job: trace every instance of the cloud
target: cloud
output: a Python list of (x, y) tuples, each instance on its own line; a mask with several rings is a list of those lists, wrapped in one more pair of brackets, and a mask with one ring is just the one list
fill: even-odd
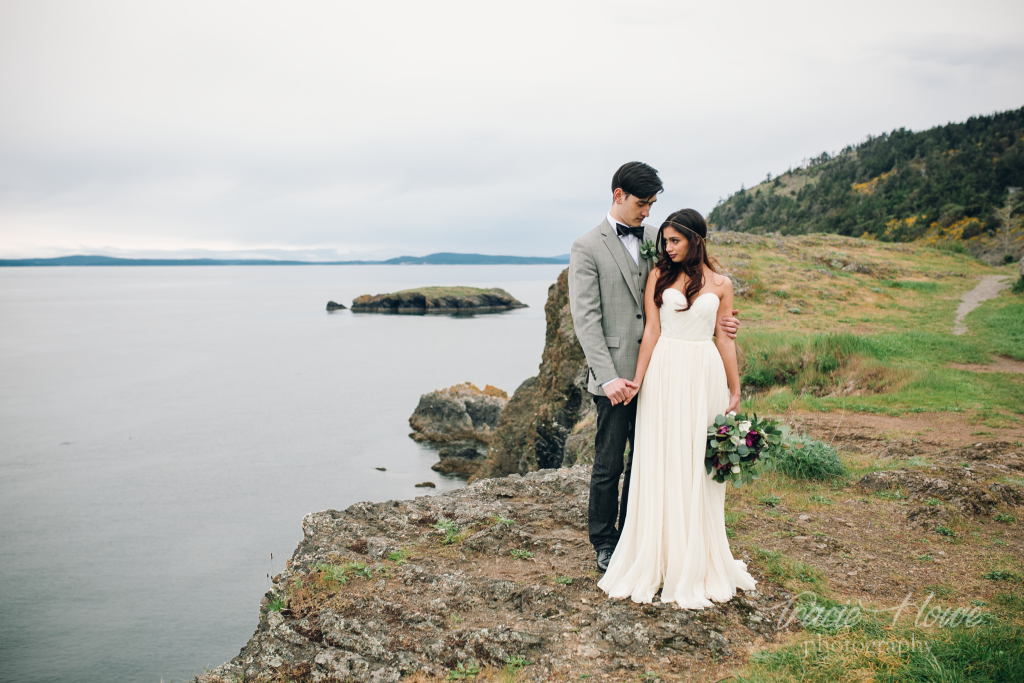
[(684, 205), (707, 212), (719, 198), (814, 155), (902, 125), (917, 129), (1024, 104), (1019, 80), (1024, 9), (1013, 3), (932, 3), (924, 14), (916, 2), (870, 2), (841, 7), (810, 2), (696, 4), (672, 2), (524, 2), (503, 5), (469, 2), (214, 2), (140, 3), (98, 0), (89, 4), (43, 1), (0, 4), (0, 250), (3, 255), (33, 256), (23, 250), (170, 249), (231, 250), (272, 249), (326, 250), (343, 254), (460, 251), (546, 255), (565, 253), (573, 239), (597, 222), (607, 208), (610, 175), (625, 160), (643, 159), (661, 170), (667, 189), (655, 209), (655, 220)]

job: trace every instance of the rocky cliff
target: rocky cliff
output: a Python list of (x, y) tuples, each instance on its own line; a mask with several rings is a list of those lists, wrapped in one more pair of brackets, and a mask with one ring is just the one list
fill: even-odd
[(639, 675), (717, 675), (744, 653), (748, 643), (774, 639), (789, 592), (767, 584), (700, 613), (660, 603), (645, 605), (606, 599), (596, 586), (592, 552), (586, 534), (589, 469), (583, 466), (484, 480), (442, 495), (373, 504), (360, 502), (343, 511), (330, 510), (307, 515), (302, 522), (304, 538), (260, 605), (257, 631), (235, 659), (193, 680), (197, 683), (252, 681), (316, 681), (393, 682), (408, 676), (421, 681), (477, 678), (471, 672), (483, 670), (480, 681), (504, 669), (502, 680), (577, 680), (604, 675), (612, 680), (633, 680)]
[(353, 312), (370, 313), (412, 314), (416, 315), (431, 314), (462, 314), (491, 313), (526, 307), (527, 306), (500, 288), (485, 289), (469, 287), (423, 287), (389, 294), (363, 295), (354, 300), (351, 308)]
[(587, 460), (589, 442), (589, 457), (592, 462), (593, 442), (592, 418), (593, 402), (586, 388), (587, 369), (586, 360), (575, 334), (568, 302), (568, 270), (564, 270), (550, 289), (545, 307), (546, 323), (545, 343), (538, 375), (523, 382), (516, 391), (502, 413), (485, 462), (479, 471), (478, 477), (493, 477), (561, 466)]

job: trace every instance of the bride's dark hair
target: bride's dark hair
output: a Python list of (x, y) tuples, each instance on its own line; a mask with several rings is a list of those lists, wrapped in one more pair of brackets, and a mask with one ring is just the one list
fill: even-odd
[[(719, 272), (719, 264), (708, 255), (706, 247), (707, 227), (705, 220), (698, 212), (692, 209), (683, 209), (670, 215), (661, 225), (657, 237), (659, 256), (656, 265), (660, 273), (655, 284), (654, 303), (660, 308), (663, 303), (662, 293), (679, 279), (680, 275), (686, 275), (684, 294), (688, 303), (685, 310), (689, 309), (704, 284), (704, 265), (714, 272)], [(682, 261), (676, 264), (667, 254), (664, 233), (666, 227), (671, 227), (688, 239), (688, 250)]]

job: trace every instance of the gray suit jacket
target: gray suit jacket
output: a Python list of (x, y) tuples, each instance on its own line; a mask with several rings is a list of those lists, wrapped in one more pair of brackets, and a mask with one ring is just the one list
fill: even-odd
[[(639, 266), (634, 262), (612, 226), (605, 220), (575, 241), (571, 249), (568, 281), (570, 308), (576, 335), (584, 351), (590, 370), (588, 389), (594, 395), (605, 395), (600, 385), (617, 377), (631, 381), (634, 376), (645, 322), (643, 300), (647, 277), (654, 264), (648, 259), (640, 258)], [(644, 239), (654, 241), (658, 230), (645, 224)]]

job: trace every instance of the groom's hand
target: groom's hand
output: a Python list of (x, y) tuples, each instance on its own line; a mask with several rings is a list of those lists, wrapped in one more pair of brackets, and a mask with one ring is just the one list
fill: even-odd
[(612, 406), (627, 402), (632, 398), (631, 392), (634, 393), (639, 388), (633, 382), (619, 378), (613, 381), (604, 387), (605, 395), (610, 399)]
[[(737, 336), (740, 325), (738, 318), (727, 316), (723, 316), (720, 322), (720, 326), (729, 338), (735, 339)], [(734, 309), (732, 312), (733, 317), (734, 316), (738, 315), (739, 311)]]

